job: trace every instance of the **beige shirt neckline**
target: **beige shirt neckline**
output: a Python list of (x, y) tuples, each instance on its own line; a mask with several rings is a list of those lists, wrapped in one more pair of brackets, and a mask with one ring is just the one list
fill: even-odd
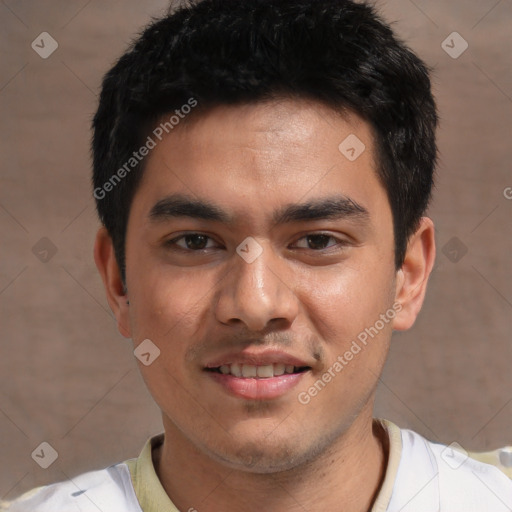
[[(153, 464), (152, 451), (163, 443), (164, 434), (160, 434), (148, 439), (138, 458), (126, 461), (130, 474), (135, 493), (143, 512), (179, 512), (165, 491), (157, 475)], [(373, 419), (380, 423), (388, 435), (389, 439), (389, 450), (385, 476), (374, 504), (370, 512), (386, 512), (390, 501), (396, 478), (401, 457), (402, 449), (401, 433), (399, 427), (386, 419)]]

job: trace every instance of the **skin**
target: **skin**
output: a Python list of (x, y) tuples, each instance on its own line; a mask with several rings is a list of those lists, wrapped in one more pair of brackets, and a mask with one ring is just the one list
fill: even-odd
[[(217, 107), (179, 126), (152, 150), (130, 210), (126, 242), (126, 289), (125, 294), (110, 238), (104, 227), (99, 230), (95, 247), (95, 259), (121, 333), (138, 344), (149, 338), (162, 352), (150, 366), (139, 365), (148, 389), (161, 409), (165, 431), (164, 445), (153, 454), (156, 469), (165, 490), (180, 510), (194, 508), (202, 512), (232, 510), (271, 511), (336, 510), (342, 502), (344, 512), (369, 511), (385, 475), (388, 436), (371, 420), (376, 387), (388, 352), (392, 331), (411, 328), (421, 307), (435, 255), (433, 222), (425, 217), (410, 240), (403, 266), (397, 271), (394, 265), (394, 242), (391, 209), (384, 189), (377, 178), (373, 137), (369, 125), (353, 113), (341, 116), (323, 105), (304, 100), (284, 99), (250, 105)], [(259, 350), (269, 347), (282, 349), (310, 365), (297, 386), (277, 399), (251, 400), (230, 395), (202, 369), (208, 362), (230, 350)], [(286, 206), (343, 195), (364, 208), (368, 214), (275, 223), (272, 215)], [(358, 335), (396, 305), (402, 309), (306, 406), (298, 401), (298, 394), (308, 390), (349, 348)], [(157, 202), (174, 193), (217, 205), (230, 217), (227, 222), (175, 216), (151, 219), (149, 213)], [(349, 134), (356, 134), (367, 149), (352, 163), (337, 148)], [(249, 235), (262, 247), (262, 254), (249, 264), (235, 250)], [(183, 238), (165, 245), (183, 234), (199, 233), (211, 238)]]

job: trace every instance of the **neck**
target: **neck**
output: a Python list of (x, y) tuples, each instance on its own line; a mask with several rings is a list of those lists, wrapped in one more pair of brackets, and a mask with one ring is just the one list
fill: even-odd
[(388, 439), (387, 432), (376, 422), (372, 422), (371, 410), (369, 414), (361, 414), (346, 432), (341, 435), (325, 452), (305, 465), (281, 472), (266, 474), (235, 470), (220, 463), (198, 450), (171, 422), (164, 419), (165, 433), (164, 443), (153, 456), (156, 470), (164, 489), (178, 509), (185, 511), (216, 512), (239, 509), (249, 512), (259, 512), (263, 509), (275, 512), (292, 512), (308, 510), (335, 510), (341, 508), (346, 512), (369, 512), (381, 486), (387, 465)]

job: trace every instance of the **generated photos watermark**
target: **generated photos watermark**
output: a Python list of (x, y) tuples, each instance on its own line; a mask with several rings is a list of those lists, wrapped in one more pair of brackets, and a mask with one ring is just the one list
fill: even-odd
[(337, 357), (335, 362), (329, 367), (315, 383), (306, 390), (298, 393), (298, 400), (301, 404), (306, 405), (333, 380), (336, 376), (340, 374), (343, 370), (367, 345), (369, 341), (377, 336), (396, 316), (402, 309), (402, 304), (396, 301), (392, 307), (380, 316), (373, 326), (366, 328), (357, 335), (357, 340), (353, 340), (348, 350)]
[(158, 142), (162, 141), (164, 134), (169, 134), (197, 105), (199, 101), (192, 97), (171, 115), (168, 120), (160, 123), (147, 138), (145, 143), (136, 151), (133, 152), (131, 157), (100, 187), (96, 187), (93, 192), (95, 199), (100, 200), (104, 199), (108, 193), (112, 191), (132, 170), (136, 168), (141, 161), (157, 146)]

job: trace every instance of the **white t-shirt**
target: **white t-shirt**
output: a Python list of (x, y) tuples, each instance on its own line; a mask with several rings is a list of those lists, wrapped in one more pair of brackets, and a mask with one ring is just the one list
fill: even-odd
[[(411, 430), (402, 430), (388, 420), (375, 420), (380, 422), (389, 436), (389, 454), (385, 477), (371, 512), (512, 512), (512, 480), (494, 466), (477, 461), (460, 452), (444, 445), (433, 443)], [(179, 512), (161, 486), (152, 462), (152, 450), (163, 442), (163, 434), (149, 439), (140, 456), (102, 470), (82, 474), (68, 481), (47, 486), (33, 490), (14, 501), (5, 510), (14, 512)]]

